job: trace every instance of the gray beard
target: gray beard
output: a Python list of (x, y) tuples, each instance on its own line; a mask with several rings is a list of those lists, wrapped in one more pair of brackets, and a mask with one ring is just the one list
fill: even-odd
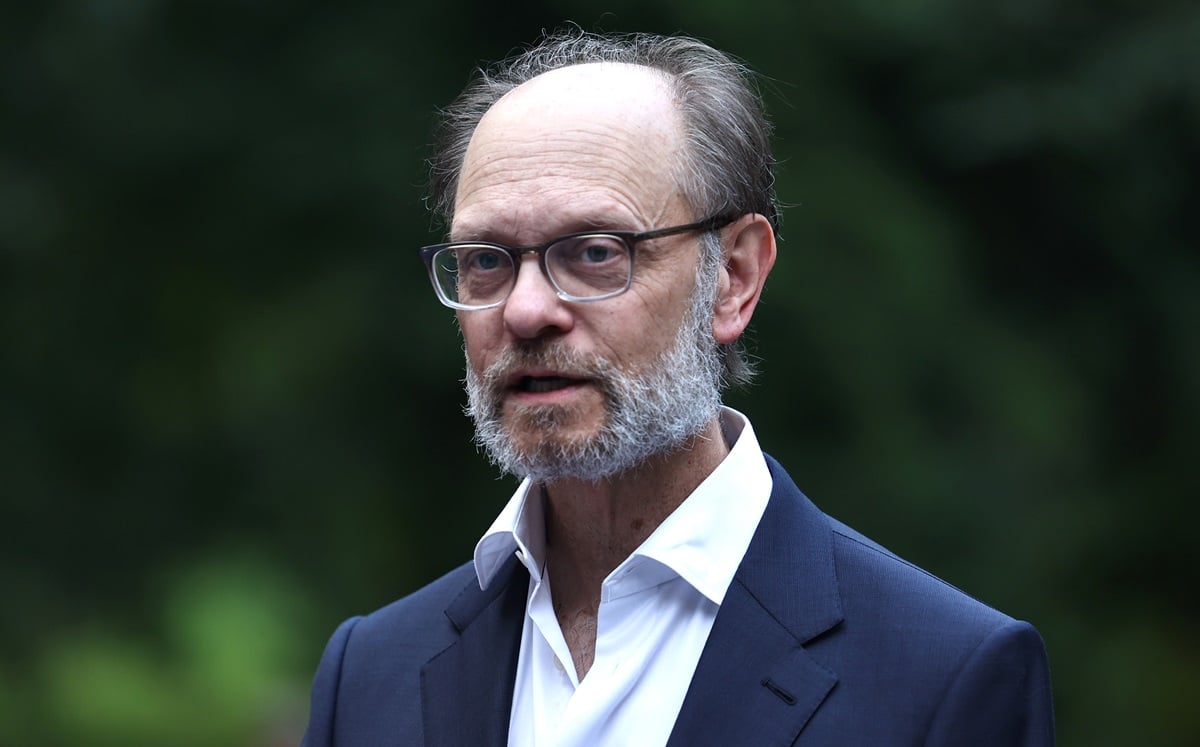
[[(622, 474), (658, 456), (677, 452), (709, 425), (720, 407), (721, 363), (717, 343), (711, 332), (712, 306), (716, 290), (716, 274), (702, 262), (687, 313), (671, 347), (638, 371), (626, 372), (602, 356), (580, 353), (557, 344), (534, 340), (514, 344), (479, 376), (467, 362), (465, 383), (468, 396), (467, 414), (475, 423), (475, 440), (495, 465), (512, 474), (542, 482), (571, 478), (594, 482)], [(587, 378), (599, 388), (606, 415), (598, 433), (584, 440), (565, 440), (555, 430), (572, 417), (571, 410), (556, 406), (524, 408), (515, 415), (524, 431), (539, 434), (535, 445), (522, 448), (508, 433), (503, 422), (504, 382), (513, 370), (543, 366)]]

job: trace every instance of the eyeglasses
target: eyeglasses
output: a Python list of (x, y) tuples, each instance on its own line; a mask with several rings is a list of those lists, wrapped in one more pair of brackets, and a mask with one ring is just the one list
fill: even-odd
[(445, 306), (462, 310), (479, 310), (496, 307), (505, 301), (515, 285), (520, 257), (530, 253), (537, 253), (541, 268), (561, 299), (571, 302), (591, 302), (611, 298), (625, 292), (632, 285), (635, 245), (647, 240), (689, 232), (708, 232), (722, 228), (735, 220), (736, 216), (721, 214), (696, 223), (642, 232), (626, 231), (593, 231), (568, 234), (536, 246), (513, 247), (491, 242), (453, 242), (424, 247), (420, 251), (438, 298)]

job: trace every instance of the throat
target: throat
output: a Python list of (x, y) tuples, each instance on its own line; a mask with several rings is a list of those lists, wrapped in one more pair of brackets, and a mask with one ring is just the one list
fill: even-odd
[(559, 625), (572, 657), (578, 680), (582, 682), (594, 661), (597, 632), (598, 607), (578, 610), (572, 613), (556, 610)]

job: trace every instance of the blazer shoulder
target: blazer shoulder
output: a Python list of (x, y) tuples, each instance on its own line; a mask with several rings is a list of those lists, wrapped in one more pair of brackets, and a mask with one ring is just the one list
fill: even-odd
[(937, 626), (957, 629), (979, 639), (998, 628), (1013, 623), (1014, 619), (923, 568), (901, 557), (877, 542), (831, 517), (827, 517), (833, 533), (835, 560), (844, 603), (851, 607), (860, 602), (895, 615), (904, 613), (942, 622)]
[[(830, 518), (846, 616), (840, 646), (839, 673), (843, 675), (844, 701), (859, 707), (875, 693), (886, 692), (886, 681), (904, 680), (908, 685), (889, 696), (888, 707), (876, 709), (877, 716), (892, 708), (896, 719), (880, 718), (894, 734), (901, 724), (915, 725), (924, 745), (1025, 745), (1047, 747), (1054, 744), (1054, 719), (1050, 672), (1044, 641), (1032, 625), (1003, 613)], [(914, 721), (905, 721), (902, 714), (922, 714)], [(871, 738), (862, 743), (880, 743)]]
[(313, 682), (309, 723), (304, 742), (305, 747), (322, 747), (338, 743), (369, 744), (400, 734), (419, 735), (422, 723), (421, 712), (420, 670), (423, 664), (453, 644), (457, 633), (446, 611), (458, 598), (480, 590), (472, 567), (468, 562), (422, 588), (368, 614), (347, 619), (335, 630), (326, 647)]
[[(799, 621), (791, 627), (799, 639), (806, 639), (805, 633), (823, 631), (841, 620), (843, 629), (859, 631), (873, 630), (882, 636), (926, 634), (937, 637), (945, 627), (975, 644), (992, 630), (1013, 620), (825, 513), (802, 493), (779, 463), (766, 456), (773, 480), (772, 498), (742, 568), (740, 576), (753, 586), (756, 596), (784, 620)], [(802, 625), (802, 621), (822, 620), (820, 626)], [(787, 593), (775, 593), (782, 586)]]
[(410, 648), (425, 643), (434, 644), (446, 641), (446, 636), (452, 634), (452, 626), (446, 615), (447, 608), (463, 595), (480, 592), (472, 563), (467, 562), (434, 581), (360, 618), (354, 630), (353, 642), (356, 646), (395, 645)]
[[(970, 745), (1053, 745), (1054, 725), (1049, 669), (1044, 643), (1035, 628), (996, 609), (833, 518), (811, 504), (780, 475), (780, 496), (809, 516), (807, 539), (824, 537), (822, 546), (832, 568), (841, 615), (836, 625), (804, 645), (806, 652), (837, 678), (837, 683), (805, 732), (816, 743)], [(823, 565), (810, 557), (807, 568), (819, 568)], [(802, 577), (801, 588), (812, 580), (811, 573)], [(797, 526), (799, 522), (783, 521), (782, 526)], [(792, 586), (792, 595), (805, 593)]]

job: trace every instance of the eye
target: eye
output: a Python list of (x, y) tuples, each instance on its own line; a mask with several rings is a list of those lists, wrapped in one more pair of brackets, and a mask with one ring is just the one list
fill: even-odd
[(603, 262), (611, 258), (613, 251), (611, 243), (592, 242), (585, 245), (581, 252), (581, 260), (585, 262), (596, 263)]
[(568, 239), (554, 245), (552, 256), (553, 261), (582, 269), (588, 266), (594, 266), (625, 262), (628, 255), (628, 249), (620, 239), (609, 235), (588, 235)]
[(464, 271), (489, 271), (501, 268), (505, 262), (501, 252), (497, 250), (488, 248), (476, 248), (465, 252), (459, 259), (459, 266)]

